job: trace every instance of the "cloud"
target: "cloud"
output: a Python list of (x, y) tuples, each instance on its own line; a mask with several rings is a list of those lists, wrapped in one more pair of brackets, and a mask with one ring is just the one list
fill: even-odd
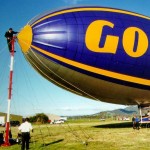
[(72, 4), (78, 4), (78, 2), (84, 1), (82, 0), (64, 0), (65, 3)]
[(97, 107), (63, 107), (58, 109), (61, 109), (59, 110), (70, 111), (90, 111), (88, 110), (96, 111), (100, 111), (104, 109), (100, 108), (97, 108), (99, 107), (95, 108)]

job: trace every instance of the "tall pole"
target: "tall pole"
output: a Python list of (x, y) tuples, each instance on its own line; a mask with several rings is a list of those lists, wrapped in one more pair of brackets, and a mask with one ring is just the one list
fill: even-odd
[(141, 121), (140, 122), (142, 123), (142, 109), (140, 105), (140, 119)]
[(14, 58), (14, 49), (15, 37), (13, 37), (11, 41), (11, 50), (12, 48), (10, 55), (10, 68), (9, 81), (8, 96), (8, 101), (7, 114), (7, 118), (5, 128), (6, 128), (5, 131), (4, 144), (1, 146), (10, 146), (9, 139), (10, 125), (10, 107), (12, 95), (12, 87), (13, 73)]

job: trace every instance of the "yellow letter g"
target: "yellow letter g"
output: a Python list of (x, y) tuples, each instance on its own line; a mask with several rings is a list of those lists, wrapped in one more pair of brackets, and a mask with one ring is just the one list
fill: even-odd
[(106, 40), (103, 48), (100, 48), (99, 45), (101, 39), (103, 28), (104, 26), (108, 26), (112, 28), (114, 27), (114, 24), (110, 22), (103, 20), (98, 20), (93, 22), (88, 26), (85, 37), (85, 42), (88, 49), (95, 52), (108, 53), (116, 53), (116, 52), (118, 45), (119, 37), (115, 36), (109, 35), (106, 36)]

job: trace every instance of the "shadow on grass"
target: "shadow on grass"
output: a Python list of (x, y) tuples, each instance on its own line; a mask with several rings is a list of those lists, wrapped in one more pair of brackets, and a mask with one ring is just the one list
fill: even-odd
[(30, 141), (30, 143), (35, 143), (39, 140), (34, 140), (36, 141)]
[(94, 126), (92, 127), (99, 128), (128, 128), (133, 126), (132, 123), (133, 122), (120, 122), (122, 123), (118, 123), (104, 124), (96, 126)]
[(43, 143), (41, 147), (49, 146), (50, 145), (58, 143), (63, 141), (65, 139), (62, 139), (48, 143), (44, 144)]

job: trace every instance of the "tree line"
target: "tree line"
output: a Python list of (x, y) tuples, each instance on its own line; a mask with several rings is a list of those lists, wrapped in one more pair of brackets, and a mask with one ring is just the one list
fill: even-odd
[(42, 123), (40, 124), (48, 123), (49, 119), (47, 115), (43, 113), (39, 113), (33, 116), (29, 117), (30, 122), (33, 123)]

